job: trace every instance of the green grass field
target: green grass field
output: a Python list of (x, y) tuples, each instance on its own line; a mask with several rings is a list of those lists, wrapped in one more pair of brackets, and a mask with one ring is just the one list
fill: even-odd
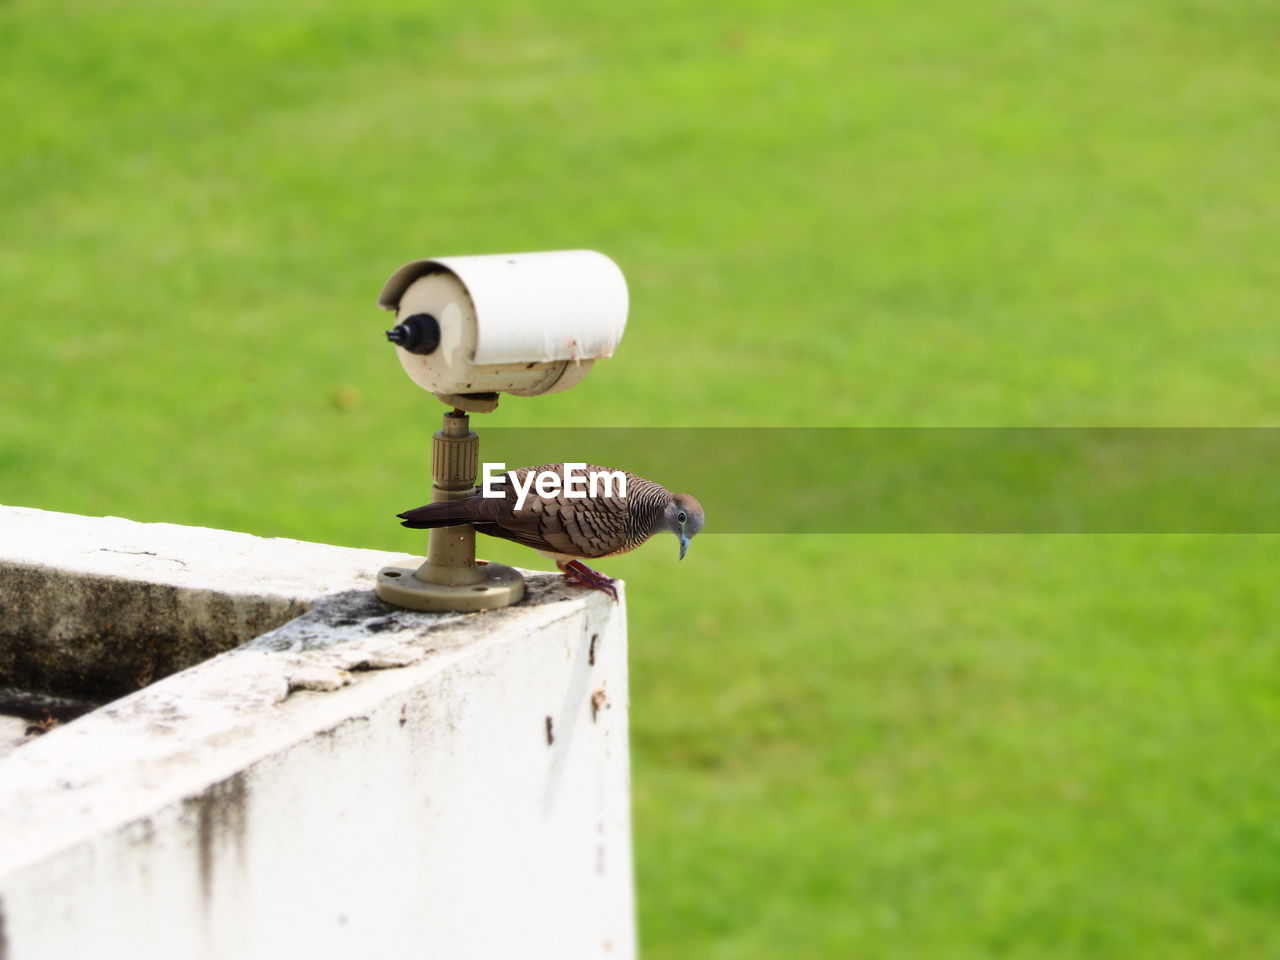
[[(413, 256), (584, 247), (608, 251), (629, 275), (633, 313), (621, 350), (570, 394), (505, 401), (485, 423), (660, 426), (1273, 425), (1280, 423), (1279, 8), (1265, 0), (1081, 3), (1063, 0), (920, 6), (882, 1), (598, 4), (330, 2), (0, 1), (0, 503), (197, 524), (413, 553), (421, 542), (390, 515), (423, 499), (427, 440), (443, 409), (404, 378), (382, 339), (376, 296), (387, 273)], [(602, 566), (630, 583), (636, 851), (642, 944), (646, 958), (1280, 957), (1280, 539), (1242, 536), (714, 536), (708, 532), (679, 566), (671, 540)], [(538, 558), (500, 543), (486, 555), (528, 565)]]

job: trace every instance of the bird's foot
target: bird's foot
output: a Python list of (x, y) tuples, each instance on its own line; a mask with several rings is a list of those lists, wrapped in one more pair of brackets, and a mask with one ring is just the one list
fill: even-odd
[(557, 563), (563, 573), (566, 580), (570, 582), (575, 582), (589, 588), (608, 593), (616, 604), (619, 598), (613, 579), (588, 567), (578, 560)]

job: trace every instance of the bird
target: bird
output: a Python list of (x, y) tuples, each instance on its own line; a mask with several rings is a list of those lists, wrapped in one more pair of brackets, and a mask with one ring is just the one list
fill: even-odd
[[(397, 514), (404, 527), (420, 529), (471, 524), (478, 532), (528, 546), (554, 561), (566, 580), (618, 597), (613, 579), (581, 562), (616, 556), (636, 549), (656, 533), (666, 531), (678, 536), (682, 560), (692, 539), (703, 529), (706, 514), (693, 495), (670, 492), (660, 484), (632, 474), (590, 464), (570, 464), (580, 481), (593, 476), (625, 477), (625, 486), (590, 483), (583, 496), (568, 496), (569, 480), (564, 462), (515, 469), (493, 479), (492, 487), (476, 488), (471, 496), (428, 504)], [(559, 479), (533, 490), (536, 479), (549, 475)], [(542, 496), (542, 491), (555, 487), (556, 495)]]

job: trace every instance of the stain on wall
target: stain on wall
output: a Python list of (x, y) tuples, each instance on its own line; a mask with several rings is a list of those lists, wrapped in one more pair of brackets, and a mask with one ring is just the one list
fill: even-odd
[(212, 785), (200, 794), (184, 801), (194, 816), (201, 894), (207, 906), (212, 895), (218, 859), (233, 853), (239, 867), (244, 868), (244, 855), (247, 832), (247, 807), (249, 794), (246, 773), (240, 772), (225, 780)]

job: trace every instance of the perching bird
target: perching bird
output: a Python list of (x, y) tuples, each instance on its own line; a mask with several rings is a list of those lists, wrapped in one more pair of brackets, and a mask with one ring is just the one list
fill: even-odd
[[(531, 547), (554, 561), (567, 578), (618, 597), (611, 578), (586, 566), (581, 560), (611, 557), (633, 550), (658, 532), (667, 531), (679, 537), (682, 560), (690, 542), (704, 526), (704, 510), (692, 495), (669, 492), (661, 485), (637, 476), (593, 465), (573, 464), (572, 477), (611, 474), (625, 476), (625, 496), (618, 496), (618, 485), (588, 485), (579, 480), (577, 487), (587, 486), (586, 497), (568, 497), (564, 463), (516, 469), (495, 480), (500, 497), (485, 497), (478, 491), (468, 498), (433, 503), (398, 514), (403, 526), (417, 529), (473, 524), (477, 531)], [(544, 471), (559, 475), (558, 494), (540, 497), (531, 485)]]

